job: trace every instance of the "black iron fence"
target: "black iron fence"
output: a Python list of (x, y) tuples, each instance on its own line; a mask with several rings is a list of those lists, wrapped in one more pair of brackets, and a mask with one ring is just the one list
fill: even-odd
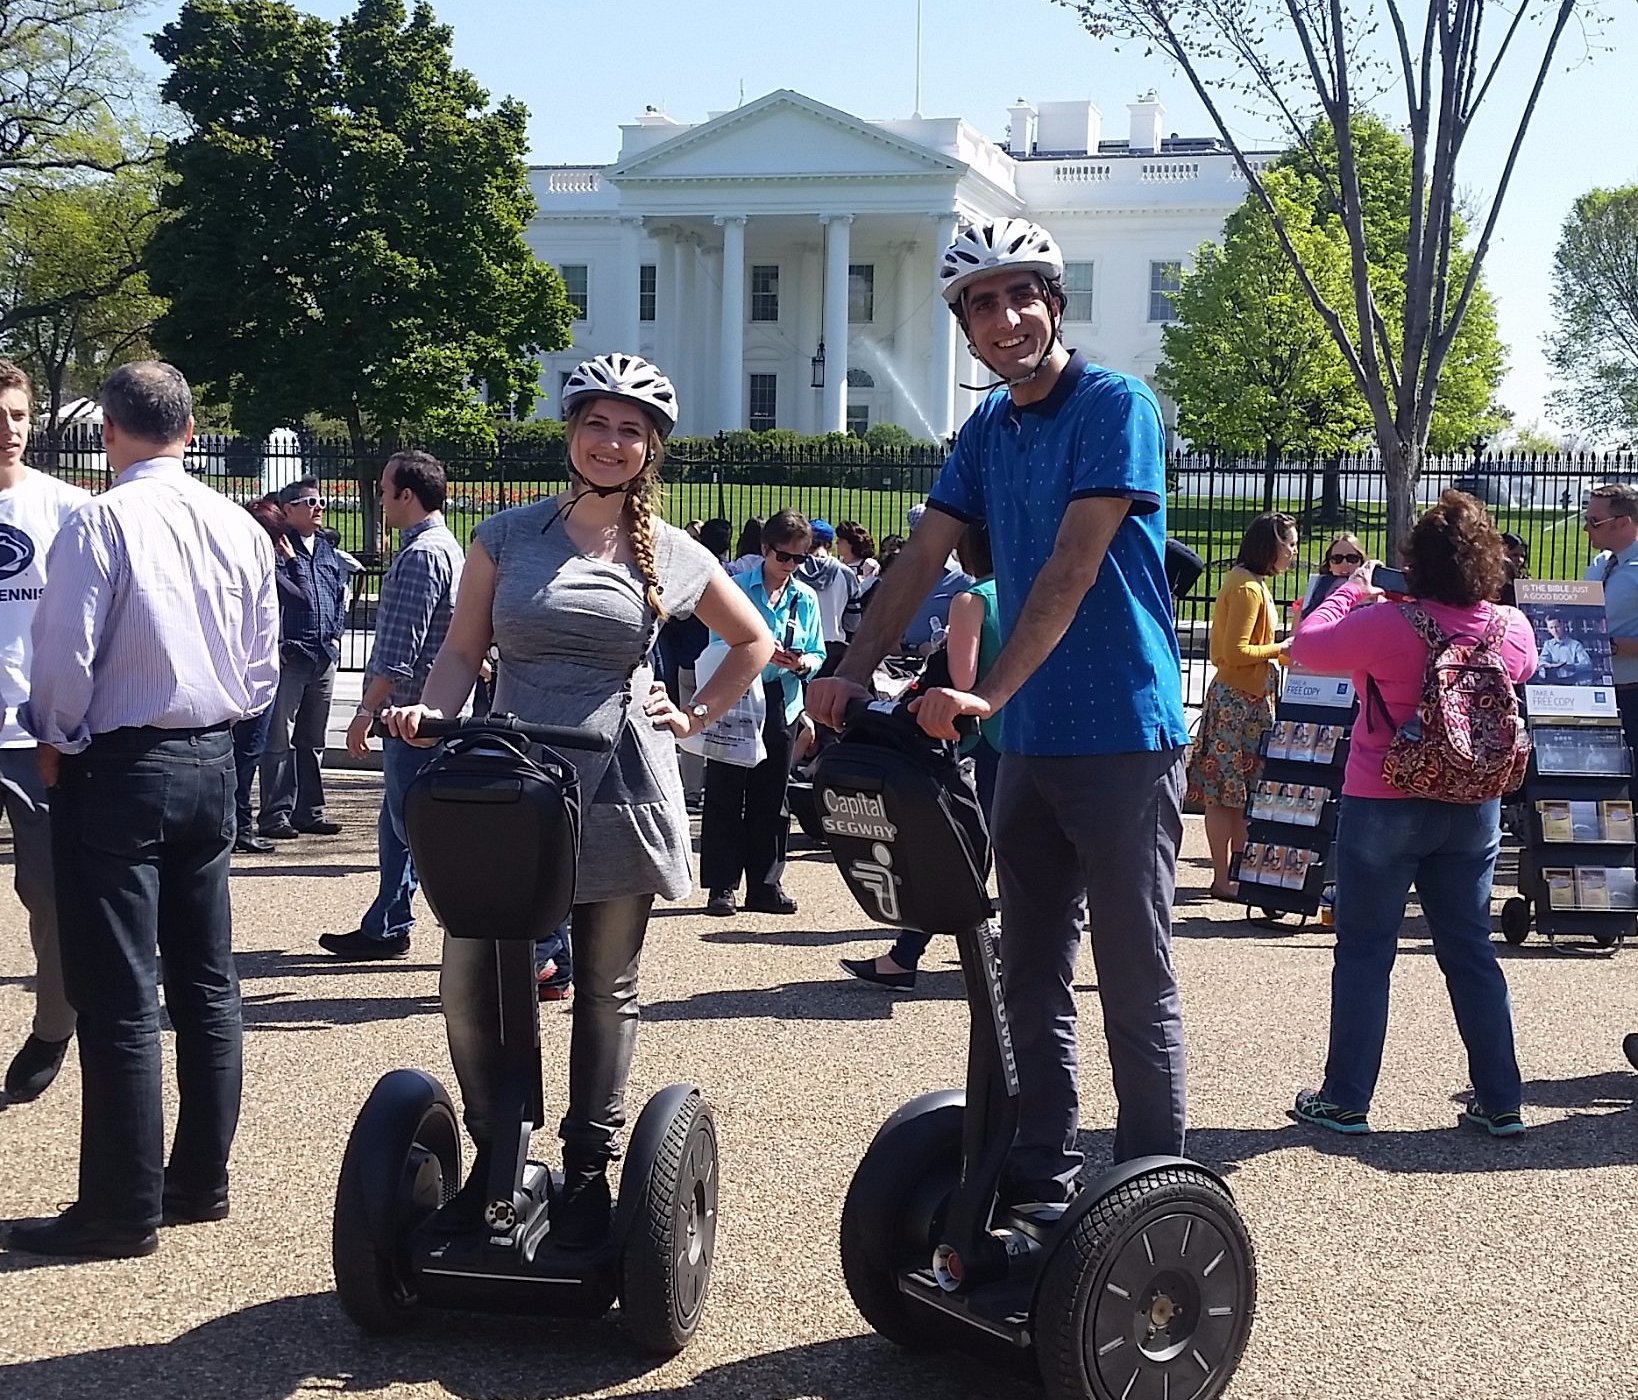
[[(1386, 548), (1386, 482), (1374, 453), (1317, 462), (1282, 462), (1270, 471), (1263, 463), (1180, 453), (1167, 464), (1168, 531), (1206, 559), (1208, 571), (1177, 610), (1188, 703), (1202, 704), (1211, 605), (1248, 522), (1266, 507), (1295, 515), (1303, 539), (1297, 564), (1270, 584), (1282, 611), (1300, 597), (1336, 533), (1354, 533), (1368, 554), (1382, 558)], [(859, 520), (877, 540), (906, 530), (906, 510), (927, 497), (944, 457), (935, 446), (876, 451), (864, 444), (758, 444), (727, 434), (675, 443), (665, 465), (667, 518), (678, 524), (721, 516), (738, 529), (746, 519), (789, 507), (814, 518)], [(1579, 578), (1590, 555), (1579, 517), (1587, 491), (1602, 480), (1638, 481), (1638, 452), (1429, 457), (1415, 495), (1427, 504), (1449, 487), (1470, 491), (1487, 504), (1500, 527), (1525, 540), (1534, 577)], [(189, 469), (227, 495), (246, 502), (311, 475), (327, 501), (326, 523), (366, 568), (357, 577), (345, 667), (361, 668), (366, 657), (375, 583), (384, 562), (366, 531), (366, 516), (348, 442), (281, 431), (263, 443), (203, 434), (190, 452)], [(451, 479), (446, 519), (464, 543), (478, 522), (499, 510), (547, 497), (565, 486), (568, 474), (561, 441), (503, 441), (494, 452), (439, 451)], [(72, 428), (56, 445), (36, 444), (35, 465), (97, 491), (110, 483), (96, 427)], [(383, 463), (394, 444), (374, 444), (367, 460)]]

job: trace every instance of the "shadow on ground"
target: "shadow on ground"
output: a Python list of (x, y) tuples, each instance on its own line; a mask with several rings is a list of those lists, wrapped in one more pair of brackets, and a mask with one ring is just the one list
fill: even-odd
[[(660, 1364), (634, 1351), (612, 1317), (586, 1320), (513, 1319), (473, 1314), (427, 1312), (404, 1336), (380, 1339), (363, 1336), (343, 1317), (332, 1294), (316, 1293), (271, 1301), (213, 1320), (166, 1343), (114, 1348), (58, 1358), (0, 1366), (0, 1393), (45, 1400), (94, 1395), (185, 1395), (195, 1400), (283, 1400), (300, 1392), (371, 1393), (397, 1385), (432, 1384), (462, 1398), (563, 1397), (594, 1393), (640, 1380)], [(627, 1392), (644, 1400), (780, 1400), (784, 1397), (814, 1397), (818, 1400), (1026, 1400), (1040, 1392), (968, 1360), (908, 1356), (875, 1336), (859, 1336), (781, 1350), (721, 1365), (673, 1385), (663, 1383)]]

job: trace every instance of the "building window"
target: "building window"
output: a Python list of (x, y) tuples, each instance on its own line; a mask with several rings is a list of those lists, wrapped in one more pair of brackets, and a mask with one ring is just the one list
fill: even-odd
[(848, 271), (848, 320), (850, 324), (867, 324), (873, 322), (874, 302), (874, 266), (870, 264), (850, 264)]
[(1089, 262), (1066, 262), (1063, 281), (1066, 299), (1064, 317), (1065, 321), (1088, 323), (1093, 320), (1093, 264)]
[(847, 371), (846, 382), (848, 387), (870, 389), (875, 387), (875, 382), (873, 377), (868, 371), (851, 365)]
[(766, 431), (776, 427), (777, 412), (777, 375), (753, 373), (749, 377), (749, 428), (753, 431)]
[(589, 320), (589, 289), (588, 266), (584, 264), (561, 265), (558, 270), (563, 281), (569, 302), (574, 312), (573, 319), (579, 321)]
[(779, 318), (779, 267), (775, 265), (752, 265), (751, 270), (751, 298), (750, 321), (755, 322), (777, 322)]
[(1161, 261), (1150, 263), (1149, 322), (1160, 322), (1176, 320), (1176, 315), (1171, 295), (1180, 290), (1180, 263), (1175, 261)]
[(639, 268), (639, 319), (643, 322), (653, 322), (656, 318), (657, 288), (657, 264), (641, 264)]
[(869, 405), (851, 402), (846, 405), (846, 433), (863, 438), (870, 428), (870, 414)]

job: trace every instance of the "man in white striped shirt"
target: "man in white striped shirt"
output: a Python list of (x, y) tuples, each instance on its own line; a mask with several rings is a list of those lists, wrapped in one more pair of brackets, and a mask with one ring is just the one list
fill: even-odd
[[(34, 671), (21, 723), (38, 740), (41, 775), (52, 791), (53, 843), (64, 980), (77, 1020), (83, 1095), (78, 1197), (56, 1219), (11, 1227), (7, 1247), (46, 1255), (126, 1257), (156, 1250), (158, 1224), (222, 1219), (228, 1212), (228, 1155), (238, 1118), (242, 1075), (242, 1033), (238, 985), (232, 959), (228, 872), (234, 829), (235, 770), (230, 726), (270, 704), (276, 687), (278, 622), (272, 545), (244, 509), (187, 476), (181, 460), (193, 430), (191, 391), (175, 367), (148, 360), (116, 370), (103, 389), (104, 446), (116, 485), (81, 508), (56, 536), (33, 626)], [(156, 945), (163, 958), (166, 1009), (175, 1030), (180, 1107), (170, 1163), (165, 1165)]]

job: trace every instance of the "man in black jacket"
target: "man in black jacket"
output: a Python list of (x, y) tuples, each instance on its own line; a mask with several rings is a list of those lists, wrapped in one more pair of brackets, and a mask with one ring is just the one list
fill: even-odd
[(279, 491), (290, 551), (280, 550), (276, 571), (299, 584), (294, 590), (280, 586), (281, 641), (280, 650), (281, 674), (261, 770), (260, 835), (275, 840), (293, 839), (300, 834), (336, 834), (341, 824), (325, 818), (321, 765), (341, 634), (345, 624), (347, 567), (338, 552), (322, 532), (324, 502), (316, 478), (308, 477)]

